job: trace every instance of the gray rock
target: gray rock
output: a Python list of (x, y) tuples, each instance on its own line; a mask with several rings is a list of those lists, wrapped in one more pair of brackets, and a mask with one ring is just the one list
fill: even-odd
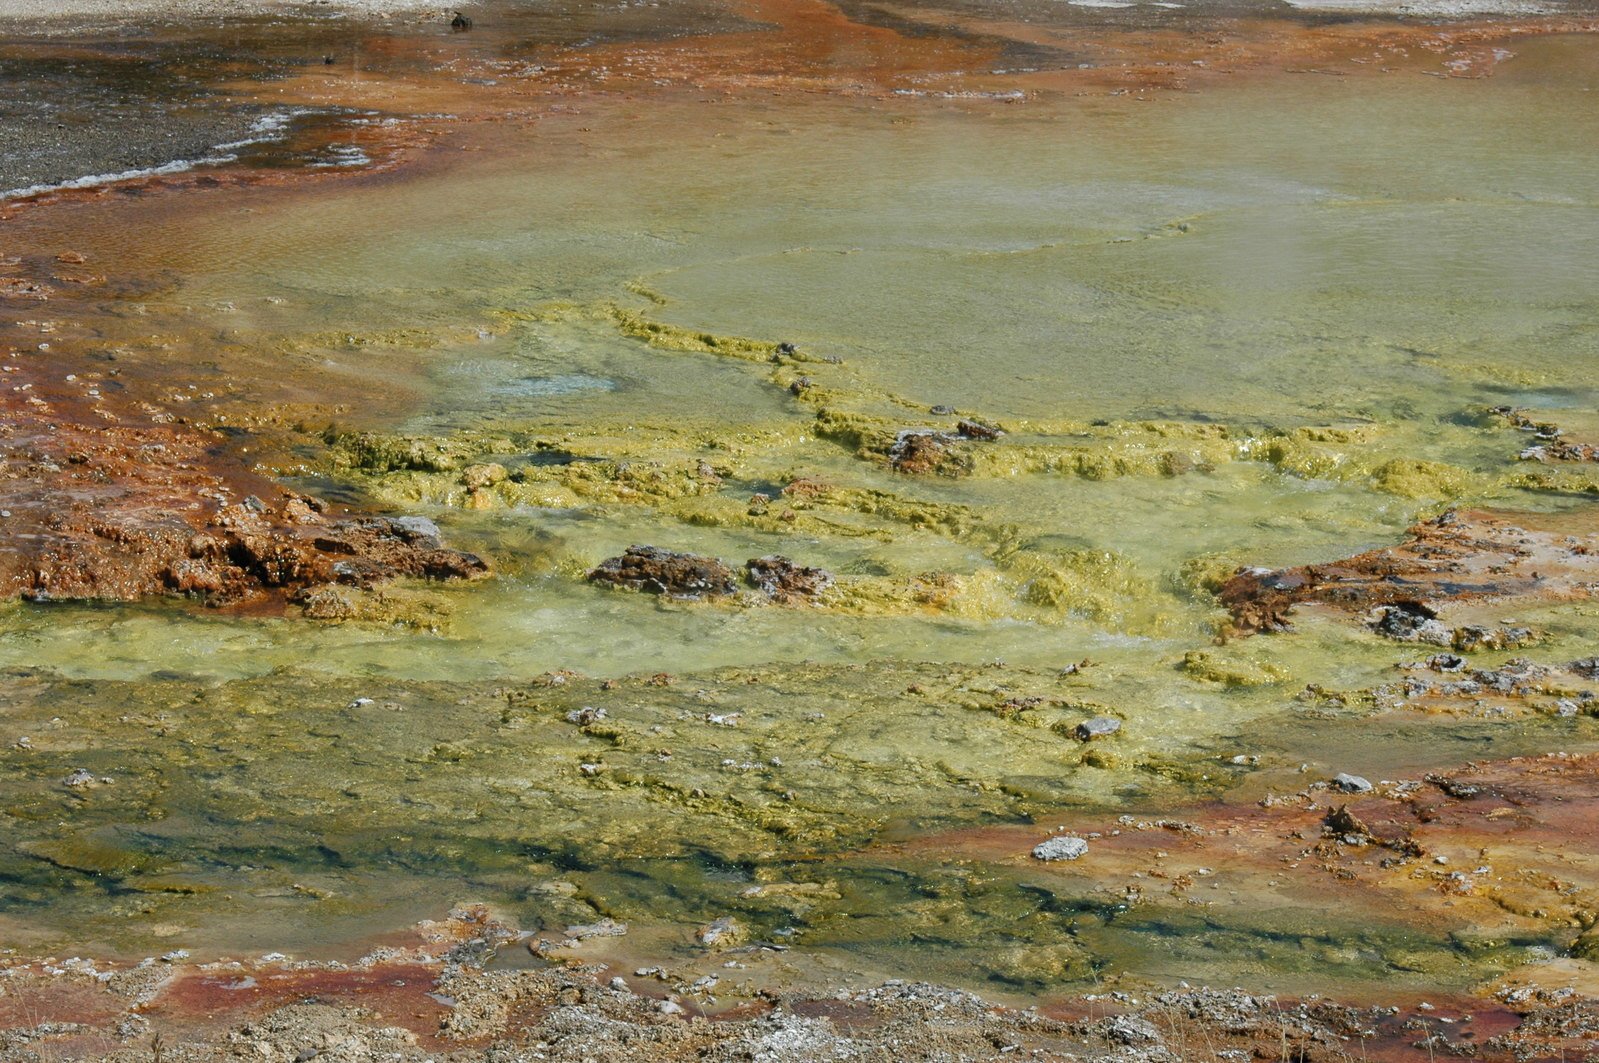
[(1086, 854), (1088, 850), (1088, 842), (1081, 838), (1068, 836), (1060, 836), (1047, 839), (1033, 848), (1031, 856), (1042, 861), (1075, 860)]
[(420, 516), (402, 516), (387, 518), (389, 525), (397, 531), (411, 538), (424, 538), (438, 539), (441, 535), (441, 531), (435, 522), (428, 518)]
[(1082, 741), (1089, 741), (1117, 733), (1121, 728), (1121, 721), (1112, 717), (1098, 716), (1085, 721), (1077, 725), (1074, 732), (1075, 736)]
[(1108, 1039), (1120, 1045), (1133, 1046), (1160, 1044), (1163, 1040), (1159, 1030), (1147, 1020), (1131, 1015), (1121, 1015), (1105, 1020), (1103, 1024), (1103, 1033)]
[(1363, 777), (1346, 773), (1340, 773), (1331, 781), (1334, 787), (1345, 793), (1367, 793), (1373, 790), (1372, 782)]
[(1450, 647), (1454, 642), (1454, 631), (1436, 618), (1436, 614), (1430, 607), (1418, 602), (1406, 602), (1378, 607), (1370, 623), (1371, 628), (1378, 633), (1397, 641), (1425, 643)]
[(625, 936), (629, 929), (627, 924), (606, 918), (592, 924), (575, 925), (566, 927), (565, 934), (567, 938), (581, 941), (589, 938), (602, 937), (618, 937)]

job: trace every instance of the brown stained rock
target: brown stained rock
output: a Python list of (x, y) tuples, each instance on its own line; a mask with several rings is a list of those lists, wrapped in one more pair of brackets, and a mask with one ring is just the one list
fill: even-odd
[(1324, 817), (1324, 826), (1329, 833), (1341, 837), (1349, 837), (1368, 838), (1371, 834), (1369, 828), (1344, 805), (1338, 805)]
[(737, 583), (733, 571), (719, 559), (665, 550), (657, 547), (636, 545), (628, 548), (624, 554), (605, 560), (588, 574), (588, 580), (646, 592), (684, 598), (731, 595), (737, 590)]
[(1231, 634), (1242, 635), (1290, 628), (1289, 614), (1296, 606), (1313, 603), (1363, 615), (1385, 606), (1377, 621), (1395, 621), (1396, 612), (1429, 620), (1439, 604), (1455, 601), (1509, 598), (1544, 601), (1590, 597), (1599, 582), (1599, 516), (1590, 511), (1560, 516), (1479, 510), (1450, 512), (1412, 527), (1407, 542), (1374, 550), (1341, 561), (1279, 569), (1243, 569), (1224, 583), (1217, 595), (1232, 615)]
[(945, 471), (946, 465), (953, 456), (949, 446), (959, 438), (948, 433), (931, 430), (904, 430), (898, 434), (895, 442), (888, 452), (891, 465), (895, 471), (916, 475)]
[(814, 598), (835, 583), (833, 576), (824, 569), (800, 566), (780, 555), (764, 556), (746, 561), (746, 573), (751, 584), (777, 602), (792, 604)]
[(222, 437), (187, 425), (139, 422), (101, 402), (86, 411), (69, 398), (0, 393), (0, 571), (0, 597), (42, 600), (129, 600), (162, 595), (192, 596), (216, 605), (281, 602), (308, 588), (332, 583), (367, 587), (393, 578), (465, 579), (485, 575), (488, 566), (478, 557), (442, 547), (434, 524), (422, 518), (334, 517), (321, 501), (292, 493), (247, 470), (224, 450)]
[(907, 428), (899, 431), (887, 453), (892, 468), (896, 471), (909, 474), (939, 473), (946, 475), (960, 475), (970, 471), (973, 462), (956, 444), (975, 442), (993, 442), (1005, 434), (997, 428), (976, 420), (964, 419), (958, 422), (955, 433), (933, 428)]
[(971, 440), (990, 442), (998, 439), (1004, 434), (1000, 429), (978, 421), (968, 419), (959, 421), (957, 425), (957, 433), (963, 438)]

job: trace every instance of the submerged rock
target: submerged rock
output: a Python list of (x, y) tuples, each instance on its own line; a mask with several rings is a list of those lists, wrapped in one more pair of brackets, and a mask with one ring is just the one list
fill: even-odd
[(834, 577), (821, 568), (801, 566), (780, 555), (769, 555), (747, 561), (746, 568), (750, 583), (777, 602), (788, 603), (813, 598), (834, 584)]
[(671, 551), (656, 547), (634, 545), (622, 555), (605, 560), (588, 574), (588, 580), (647, 592), (685, 598), (731, 595), (738, 589), (734, 573), (727, 565), (715, 558)]
[(696, 939), (704, 946), (715, 949), (736, 947), (748, 941), (748, 929), (740, 922), (729, 915), (717, 919), (699, 929), (696, 933)]
[(600, 937), (620, 937), (628, 934), (629, 928), (627, 924), (613, 919), (605, 918), (594, 923), (567, 926), (564, 932), (568, 939), (580, 941)]
[(1118, 732), (1121, 728), (1121, 721), (1113, 717), (1097, 716), (1077, 725), (1074, 731), (1075, 737), (1082, 741), (1091, 741), (1098, 738), (1107, 737)]

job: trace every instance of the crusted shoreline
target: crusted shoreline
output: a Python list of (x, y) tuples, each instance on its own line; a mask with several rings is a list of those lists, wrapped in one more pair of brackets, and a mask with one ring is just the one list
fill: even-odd
[(1167, 1063), (1200, 1060), (1290, 1059), (1310, 1063), (1464, 1057), (1495, 1062), (1562, 1057), (1591, 1045), (1599, 1026), (1599, 1001), (1570, 989), (1506, 985), (1489, 998), (1408, 999), (1352, 1006), (1319, 996), (1299, 1000), (1188, 986), (1090, 994), (1021, 1009), (999, 1006), (966, 991), (900, 979), (823, 994), (764, 990), (740, 1004), (715, 1006), (713, 976), (689, 985), (656, 968), (618, 975), (612, 966), (573, 958), (529, 970), (496, 966), (496, 955), (520, 948), (524, 936), (481, 906), (464, 906), (442, 920), (423, 922), (404, 943), (377, 947), (355, 961), (299, 961), (275, 952), (250, 961), (191, 962), (181, 951), (129, 965), (76, 957), (0, 963), (0, 1061), (90, 1058), (116, 1063), (258, 1059), (272, 1063), (551, 1060), (595, 1063), (759, 1060), (765, 1063), (809, 1063), (816, 1060), (977, 1061), (1032, 1060)]

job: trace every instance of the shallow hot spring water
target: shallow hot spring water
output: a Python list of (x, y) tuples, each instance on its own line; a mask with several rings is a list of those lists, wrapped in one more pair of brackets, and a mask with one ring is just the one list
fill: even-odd
[[(1353, 699), (1334, 711), (1303, 689), (1371, 690), (1419, 654), (1345, 618), (1308, 612), (1293, 632), (1220, 645), (1205, 573), (1330, 560), (1401, 539), (1406, 526), (1451, 504), (1580, 511), (1583, 493), (1528, 484), (1516, 456), (1526, 438), (1486, 411), (1500, 404), (1577, 417), (1597, 399), (1599, 65), (1586, 41), (1533, 40), (1491, 80), (1278, 78), (1145, 102), (1104, 96), (1001, 103), (791, 97), (718, 108), (686, 98), (605, 99), (519, 128), (470, 133), (458, 160), (301, 191), (230, 189), (177, 209), (160, 201), (88, 205), (80, 250), (133, 273), (176, 270), (175, 287), (102, 323), (104, 343), (195, 355), (194, 379), (226, 416), (277, 406), (313, 426), (263, 460), (307, 491), (436, 520), (451, 543), (489, 556), (498, 575), (477, 585), (393, 588), (381, 617), (342, 623), (219, 614), (185, 606), (8, 606), (0, 614), (4, 694), (0, 914), (16, 941), (124, 953), (332, 950), (466, 900), (489, 900), (532, 929), (615, 918), (633, 929), (610, 948), (641, 958), (691, 954), (694, 927), (729, 914), (818, 978), (902, 975), (1033, 993), (1114, 975), (1286, 987), (1470, 984), (1552, 946), (1548, 936), (1481, 941), (1432, 916), (1324, 908), (1262, 875), (1139, 906), (1085, 865), (1062, 873), (1026, 855), (1055, 826), (1256, 798), (1346, 770), (1373, 777), (1595, 742), (1585, 717), (1391, 719)], [(815, 605), (672, 601), (588, 585), (585, 571), (636, 542), (742, 561), (775, 552), (834, 573), (840, 594)], [(897, 474), (843, 429), (953, 422), (964, 415), (1007, 429), (961, 476)], [(1599, 623), (1591, 607), (1541, 606), (1512, 617), (1546, 632), (1539, 660), (1592, 654)], [(917, 838), (1028, 823), (1005, 850), (917, 844)], [(808, 357), (801, 388), (735, 340), (793, 343)], [(1089, 749), (1069, 731), (1089, 715), (1116, 715), (1122, 731)], [(784, 487), (804, 478), (829, 485), (826, 504), (796, 507)], [(470, 491), (462, 467), (501, 464), (505, 480)], [(380, 461), (359, 437), (439, 457)]]

